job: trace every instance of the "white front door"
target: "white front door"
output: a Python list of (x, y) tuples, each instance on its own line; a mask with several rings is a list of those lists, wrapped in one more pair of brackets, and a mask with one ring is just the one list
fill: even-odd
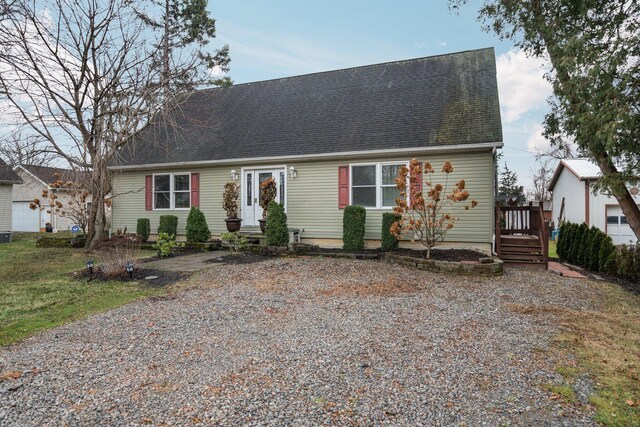
[(286, 196), (286, 183), (285, 168), (271, 168), (267, 169), (246, 169), (243, 171), (242, 192), (242, 214), (244, 226), (255, 226), (259, 224), (258, 220), (263, 218), (263, 210), (259, 204), (260, 196), (260, 184), (266, 180), (273, 177), (276, 181), (277, 190), (276, 201), (286, 206), (285, 200)]

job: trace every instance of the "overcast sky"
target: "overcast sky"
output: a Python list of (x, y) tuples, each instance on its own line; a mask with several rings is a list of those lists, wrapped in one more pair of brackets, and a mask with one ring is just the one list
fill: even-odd
[(232, 62), (230, 76), (237, 83), (247, 82), (384, 62), (407, 59), (492, 46), (496, 49), (498, 77), (505, 147), (503, 153), (509, 167), (517, 172), (522, 185), (529, 186), (529, 167), (533, 164), (535, 151), (547, 145), (540, 133), (542, 121), (547, 110), (546, 99), (551, 93), (551, 88), (543, 78), (543, 64), (537, 60), (527, 58), (510, 43), (482, 31), (480, 23), (476, 20), (479, 1), (472, 1), (457, 15), (449, 12), (447, 0), (407, 0), (394, 2), (369, 0), (325, 0), (313, 2), (288, 0), (218, 0), (209, 2), (209, 7), (217, 21), (217, 45), (229, 44)]

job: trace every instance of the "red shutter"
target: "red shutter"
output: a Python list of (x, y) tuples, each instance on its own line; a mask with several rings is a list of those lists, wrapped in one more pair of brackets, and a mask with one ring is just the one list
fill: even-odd
[[(410, 208), (413, 204), (414, 200), (413, 194), (418, 192), (422, 193), (423, 185), (423, 175), (421, 171), (420, 173), (416, 174), (412, 174), (410, 181)], [(422, 169), (422, 162), (419, 162), (419, 165)]]
[(344, 209), (349, 203), (349, 166), (339, 166), (339, 172), (338, 193), (339, 191), (338, 205), (339, 209)]
[(199, 207), (199, 173), (192, 173), (191, 176), (191, 207)]
[(153, 209), (153, 176), (151, 175), (147, 175), (145, 181), (145, 210), (149, 211)]

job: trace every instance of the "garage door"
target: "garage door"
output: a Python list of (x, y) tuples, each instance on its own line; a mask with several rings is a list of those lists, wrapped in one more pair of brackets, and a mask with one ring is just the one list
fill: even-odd
[(607, 209), (607, 233), (616, 245), (635, 243), (637, 240), (631, 228), (628, 224), (627, 220), (619, 206), (609, 206)]
[(12, 231), (35, 232), (39, 231), (40, 227), (45, 227), (40, 225), (40, 210), (32, 210), (29, 208), (30, 202), (13, 202), (12, 207)]

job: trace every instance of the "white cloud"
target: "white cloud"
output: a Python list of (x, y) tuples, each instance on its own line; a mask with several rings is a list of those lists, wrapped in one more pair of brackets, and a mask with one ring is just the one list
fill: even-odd
[(544, 108), (547, 99), (552, 93), (551, 85), (544, 79), (545, 61), (541, 59), (527, 57), (522, 50), (513, 49), (497, 57), (497, 75), (501, 106), (505, 122), (514, 122), (530, 111)]
[(436, 40), (436, 43), (438, 47), (445, 47), (447, 46), (447, 42), (445, 41)]
[(542, 126), (538, 125), (535, 129), (533, 134), (530, 135), (527, 141), (527, 147), (530, 152), (536, 152), (534, 153), (547, 151), (550, 147), (550, 143), (542, 134), (543, 130)]

